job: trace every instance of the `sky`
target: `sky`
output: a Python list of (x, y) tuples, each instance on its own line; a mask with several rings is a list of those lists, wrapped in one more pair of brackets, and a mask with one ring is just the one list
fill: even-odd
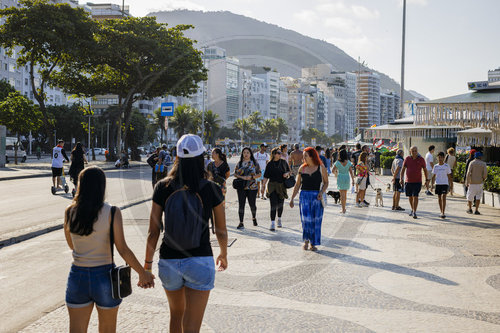
[[(144, 16), (151, 12), (162, 10), (187, 9), (209, 11), (218, 11), (225, 10), (293, 30), (299, 33), (335, 44), (355, 59), (359, 58), (371, 68), (384, 73), (399, 82), (401, 78), (402, 0), (199, 0), (125, 0), (125, 5), (129, 5), (131, 14), (135, 16)], [(467, 93), (467, 82), (487, 80), (487, 71), (500, 67), (500, 0), (407, 0), (405, 89), (414, 90), (432, 99)], [(93, 3), (113, 3), (122, 4), (121, 0), (94, 0)]]

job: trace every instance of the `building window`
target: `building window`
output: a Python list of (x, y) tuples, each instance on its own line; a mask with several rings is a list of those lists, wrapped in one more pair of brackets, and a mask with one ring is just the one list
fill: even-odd
[(28, 84), (28, 80), (29, 79), (25, 78), (25, 83), (26, 87)]

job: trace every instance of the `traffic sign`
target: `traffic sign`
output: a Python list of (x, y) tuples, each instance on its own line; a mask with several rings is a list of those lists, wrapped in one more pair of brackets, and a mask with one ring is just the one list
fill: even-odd
[(172, 102), (168, 102), (170, 103), (161, 103), (161, 116), (173, 116), (174, 114), (174, 103)]

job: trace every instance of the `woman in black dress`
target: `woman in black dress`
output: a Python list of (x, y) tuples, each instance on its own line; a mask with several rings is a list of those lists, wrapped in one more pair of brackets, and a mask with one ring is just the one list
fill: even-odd
[(74, 197), (77, 189), (77, 185), (78, 177), (80, 173), (84, 168), (84, 163), (88, 163), (86, 158), (85, 153), (80, 142), (78, 142), (73, 149), (71, 153), (71, 157), (70, 158), (72, 163), (69, 170), (69, 174), (72, 181), (74, 185), (74, 189), (72, 190), (72, 194)]
[(214, 148), (212, 152), (212, 157), (213, 161), (208, 164), (207, 168), (208, 174), (209, 172), (210, 179), (220, 186), (223, 194), (225, 197), (226, 191), (226, 181), (230, 175), (230, 170), (229, 166), (227, 162), (227, 158), (220, 148)]
[(284, 200), (288, 198), (287, 191), (284, 182), (286, 178), (290, 177), (291, 172), (287, 162), (281, 158), (282, 152), (278, 146), (271, 151), (271, 159), (268, 163), (265, 170), (263, 184), (264, 188), (269, 181), (266, 193), (266, 195), (270, 200), (271, 209), (270, 213), (271, 221), (270, 230), (275, 232), (275, 225), (276, 213), (278, 216), (277, 225), (278, 229), (282, 227), (282, 223), (281, 218), (283, 210)]

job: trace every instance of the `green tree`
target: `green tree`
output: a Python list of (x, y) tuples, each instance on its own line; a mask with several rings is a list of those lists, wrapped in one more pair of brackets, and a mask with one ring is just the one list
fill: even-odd
[(209, 110), (205, 112), (204, 119), (204, 129), (205, 131), (204, 136), (207, 142), (213, 145), (215, 144), (215, 137), (218, 132), (219, 132), (221, 120), (219, 119), (219, 115), (211, 110)]
[(274, 141), (277, 128), (276, 127), (276, 123), (275, 119), (266, 119), (261, 123), (260, 127), (260, 131), (259, 131), (263, 139), (264, 138), (272, 138)]
[(251, 131), (251, 127), (249, 122), (248, 119), (238, 119), (234, 122), (233, 127), (234, 129), (243, 134), (243, 139), (244, 141), (246, 137), (247, 138), (249, 139), (249, 132)]
[(249, 129), (247, 136), (248, 135), (250, 140), (254, 139), (258, 136), (259, 132), (261, 126), (263, 121), (263, 117), (259, 111), (255, 111), (250, 115), (246, 118), (248, 123)]
[(288, 134), (288, 126), (283, 118), (279, 117), (275, 119), (276, 131), (276, 141), (279, 143), (281, 140), (281, 136), (284, 134)]
[[(46, 86), (54, 86), (53, 75), (58, 66), (62, 66), (68, 57), (77, 55), (82, 58), (87, 58), (94, 42), (94, 33), (97, 23), (91, 19), (88, 13), (81, 8), (73, 8), (67, 4), (49, 4), (47, 0), (19, 0), (21, 6), (8, 8), (0, 10), (0, 16), (6, 19), (5, 23), (0, 26), (0, 45), (6, 49), (7, 53), (11, 55), (16, 52), (18, 68), (26, 66), (29, 73), (30, 82), (34, 97), (38, 103), (44, 130), (48, 138), (52, 138), (53, 134), (51, 121), (46, 106)], [(37, 72), (39, 79), (35, 80)]]
[(163, 142), (163, 137), (164, 133), (166, 136), (165, 129), (165, 116), (161, 116), (161, 108), (157, 108), (159, 109), (154, 110), (154, 122), (153, 122), (155, 129), (160, 131), (160, 143)]
[(10, 85), (5, 79), (1, 79), (3, 80), (0, 80), (0, 101), (2, 101), (6, 99), (10, 93), (16, 92), (15, 88)]
[[(119, 106), (124, 117), (123, 140), (126, 144), (132, 112), (132, 105), (136, 100), (147, 99), (167, 95), (188, 96), (196, 92), (198, 82), (206, 79), (206, 72), (201, 57), (201, 51), (194, 49), (192, 40), (184, 36), (184, 31), (193, 27), (188, 25), (180, 25), (170, 28), (165, 24), (158, 23), (154, 17), (129, 17), (121, 19), (107, 20), (102, 22), (100, 28), (96, 34), (97, 45), (94, 49), (96, 56), (89, 59), (76, 56), (71, 58), (66, 67), (62, 67), (57, 76), (59, 84), (67, 93), (78, 94), (87, 96), (96, 95), (97, 90), (102, 94), (114, 94), (118, 96)], [(117, 129), (118, 142), (121, 137), (120, 125)]]
[(200, 112), (188, 105), (181, 105), (174, 110), (174, 116), (170, 119), (169, 124), (174, 130), (178, 138), (185, 134), (191, 133), (194, 134), (198, 133), (200, 126), (201, 119), (199, 113)]
[(216, 135), (216, 139), (223, 139), (228, 138), (234, 140), (239, 140), (240, 138), (240, 136), (238, 132), (233, 128), (229, 128), (224, 126), (220, 128), (220, 129)]
[(0, 123), (6, 126), (11, 131), (16, 132), (17, 140), (14, 146), (15, 156), (15, 164), (17, 164), (17, 148), (19, 144), (21, 135), (26, 134), (30, 131), (35, 131), (42, 125), (41, 118), (41, 114), (37, 106), (34, 105), (30, 100), (16, 92), (11, 92), (0, 104)]
[(74, 104), (70, 106), (65, 105), (47, 106), (47, 112), (56, 131), (58, 138), (62, 138), (69, 142), (73, 137), (77, 142), (86, 139), (86, 132), (88, 125), (85, 115), (87, 111), (77, 104)]
[(131, 155), (131, 159), (136, 161), (140, 161), (140, 153), (137, 148), (141, 145), (145, 144), (151, 141), (151, 136), (149, 131), (148, 133), (148, 120), (141, 114), (137, 108), (133, 108), (129, 130), (130, 135), (127, 136), (127, 146), (130, 147), (132, 153)]

